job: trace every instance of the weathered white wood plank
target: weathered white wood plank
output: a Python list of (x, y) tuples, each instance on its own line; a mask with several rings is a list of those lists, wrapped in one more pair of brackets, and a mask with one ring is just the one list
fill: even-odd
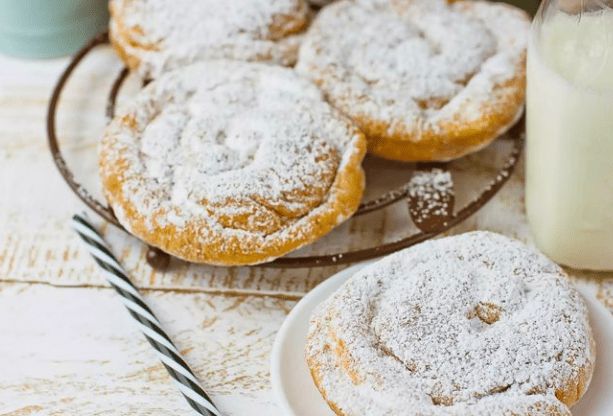
[[(0, 283), (0, 369), (0, 414), (16, 415), (21, 414), (53, 415), (66, 414), (94, 415), (98, 414), (135, 415), (187, 415), (191, 412), (151, 348), (134, 325), (115, 293), (109, 289), (58, 288), (45, 285), (37, 285)], [(227, 415), (262, 414), (276, 414), (269, 386), (268, 358), (276, 330), (295, 302), (268, 297), (220, 296), (202, 294), (147, 291), (144, 295), (167, 331), (219, 406)]]

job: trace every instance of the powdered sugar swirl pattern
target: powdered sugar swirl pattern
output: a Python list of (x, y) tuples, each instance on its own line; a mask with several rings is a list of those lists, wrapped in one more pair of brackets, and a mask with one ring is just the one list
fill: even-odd
[(589, 380), (594, 362), (594, 348), (585, 305), (557, 265), (518, 242), (499, 235), (485, 232), (473, 233), (427, 242), (393, 255), (360, 271), (328, 300), (312, 320), (307, 349), (307, 357), (330, 401), (338, 406), (345, 415), (402, 415), (409, 408), (414, 415), (571, 415), (567, 407), (555, 397), (565, 390), (581, 395)]
[(385, 122), (389, 125), (389, 134), (400, 131), (436, 128), (439, 124), (454, 120), (466, 123), (483, 118), (486, 105), (496, 97), (498, 86), (518, 75), (525, 52), (529, 23), (527, 18), (521, 11), (483, 1), (460, 1), (449, 4), (444, 0), (342, 0), (324, 8), (314, 21), (301, 48), (297, 69), (319, 82), (333, 104), (352, 117)]
[[(364, 151), (363, 136), (343, 117), (323, 101), (320, 91), (308, 81), (281, 67), (226, 61), (212, 61), (169, 73), (147, 86), (108, 128), (101, 148), (103, 178), (119, 177), (121, 182), (120, 195), (127, 200), (120, 204), (113, 192), (109, 195), (118, 218), (128, 227), (132, 224), (124, 210), (127, 205), (145, 219), (144, 226), (150, 231), (169, 225), (179, 230), (203, 221), (193, 239), (205, 241), (217, 238), (222, 244), (226, 235), (251, 242), (254, 252), (266, 245), (266, 240), (300, 238), (310, 233), (309, 216), (318, 210), (332, 209), (329, 204), (338, 202), (336, 192), (349, 190), (335, 185), (337, 175), (351, 159), (358, 166)], [(335, 223), (344, 220), (354, 207), (341, 207)], [(355, 191), (359, 200), (363, 183), (358, 183)]]

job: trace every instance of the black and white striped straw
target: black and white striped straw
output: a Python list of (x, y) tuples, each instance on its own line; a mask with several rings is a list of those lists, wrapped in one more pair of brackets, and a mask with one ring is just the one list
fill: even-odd
[(72, 227), (86, 244), (89, 252), (102, 270), (108, 282), (117, 292), (128, 311), (147, 340), (156, 351), (162, 363), (170, 375), (177, 384), (180, 391), (187, 401), (197, 414), (207, 416), (222, 416), (211, 399), (202, 388), (198, 379), (181, 356), (176, 347), (169, 337), (163, 330), (159, 321), (147, 305), (136, 287), (132, 284), (125, 271), (111, 252), (107, 244), (92, 224), (83, 216), (77, 214), (73, 216)]

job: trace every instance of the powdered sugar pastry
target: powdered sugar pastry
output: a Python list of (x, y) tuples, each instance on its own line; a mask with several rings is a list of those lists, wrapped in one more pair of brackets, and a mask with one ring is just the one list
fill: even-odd
[(330, 404), (340, 415), (406, 415), (409, 408), (412, 415), (516, 415), (570, 415), (569, 407), (580, 398), (589, 383), (594, 363), (594, 346), (586, 308), (580, 296), (557, 265), (520, 243), (494, 233), (474, 232), (458, 236), (427, 242), (392, 255), (360, 271), (331, 297), (312, 318), (306, 354), (314, 379)]
[(287, 65), (295, 62), (299, 41), (299, 35), (308, 25), (308, 6), (304, 0), (234, 0), (230, 1), (208, 0), (112, 0), (110, 4), (112, 15), (110, 27), (113, 44), (130, 67), (137, 70), (142, 76), (155, 78), (164, 71), (205, 59), (220, 58), (254, 61), (269, 61)]
[(314, 20), (301, 47), (297, 70), (316, 81), (334, 105), (350, 116), (369, 137), (369, 150), (380, 156), (401, 160), (448, 160), (478, 149), (501, 133), (515, 121), (523, 109), (525, 51), (530, 20), (524, 13), (508, 5), (483, 1), (409, 0), (343, 0), (325, 7)]
[(365, 149), (363, 136), (351, 123), (324, 102), (318, 88), (283, 67), (227, 61), (211, 61), (169, 73), (145, 88), (123, 114), (118, 115), (108, 128), (101, 146), (101, 170), (107, 196), (120, 221), (144, 240), (176, 255), (190, 260), (222, 264), (261, 262), (276, 257), (318, 238), (352, 214), (359, 203), (363, 188), (363, 174), (360, 165)]

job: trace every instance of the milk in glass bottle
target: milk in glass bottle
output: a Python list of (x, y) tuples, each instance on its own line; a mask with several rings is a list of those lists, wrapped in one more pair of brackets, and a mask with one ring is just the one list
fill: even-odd
[(613, 270), (613, 0), (544, 0), (534, 21), (528, 56), (526, 205), (529, 222), (537, 246), (556, 262), (576, 268), (598, 270)]

